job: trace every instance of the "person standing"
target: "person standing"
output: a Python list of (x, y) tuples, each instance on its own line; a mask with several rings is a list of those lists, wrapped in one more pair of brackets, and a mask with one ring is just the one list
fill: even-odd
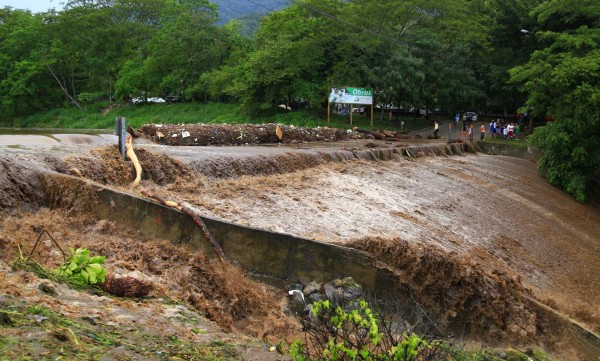
[(437, 120), (435, 120), (434, 123), (434, 138), (436, 138), (437, 140), (438, 136), (439, 126)]
[(481, 134), (480, 139), (484, 141), (486, 128), (483, 122), (481, 122), (481, 125), (480, 130)]
[(492, 121), (490, 123), (490, 137), (493, 138), (494, 138), (495, 130), (495, 122), (492, 118)]
[(500, 118), (495, 121), (495, 138), (501, 138)]
[(468, 138), (470, 142), (473, 142), (473, 123), (471, 123), (468, 130)]

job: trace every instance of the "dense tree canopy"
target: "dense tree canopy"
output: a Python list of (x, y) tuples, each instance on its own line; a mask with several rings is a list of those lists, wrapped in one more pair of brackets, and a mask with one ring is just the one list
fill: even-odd
[[(449, 110), (475, 108), (484, 104), (491, 90), (501, 92), (504, 88), (488, 86), (489, 62), (495, 44), (491, 37), (494, 19), (487, 15), (498, 5), (494, 2), (474, 0), (436, 1), (410, 0), (324, 0), (293, 0), (288, 7), (263, 18), (258, 31), (252, 38), (239, 36), (243, 24), (234, 20), (225, 26), (218, 26), (217, 7), (205, 0), (68, 0), (63, 11), (38, 14), (5, 8), (0, 12), (0, 49), (2, 53), (0, 75), (0, 103), (3, 117), (10, 117), (68, 104), (81, 108), (86, 102), (102, 99), (126, 100), (132, 97), (178, 95), (190, 100), (223, 100), (240, 102), (247, 111), (251, 112), (283, 103), (321, 106), (329, 87), (338, 86), (373, 87), (380, 102), (407, 106), (442, 106)], [(281, 6), (280, 2), (267, 2), (259, 9), (268, 10), (270, 6)]]
[[(219, 25), (218, 7), (207, 0), (68, 0), (63, 10), (36, 14), (7, 7), (0, 9), (0, 121), (56, 107), (73, 106), (82, 108), (93, 101), (126, 101), (134, 97), (177, 95), (189, 101), (213, 101), (236, 102), (249, 114), (286, 104), (294, 109), (302, 105), (324, 110), (329, 87), (352, 86), (374, 88), (376, 103), (410, 107), (441, 107), (450, 112), (465, 110), (488, 110), (512, 115), (519, 108), (532, 112), (539, 120), (550, 114), (556, 121), (537, 130), (532, 140), (545, 154), (539, 166), (550, 182), (585, 200), (600, 168), (600, 29), (600, 2), (592, 0), (294, 0), (285, 8), (260, 18), (253, 16)], [(282, 0), (258, 0), (246, 3), (242, 13), (263, 13), (281, 8)], [(230, 16), (233, 2), (218, 1), (219, 6)], [(258, 31), (250, 30), (260, 20)]]
[(581, 201), (587, 200), (600, 175), (600, 2), (589, 0), (573, 1), (569, 0), (542, 2), (532, 13), (537, 20), (535, 35), (541, 47), (533, 53), (526, 64), (515, 67), (511, 72), (513, 82), (521, 84), (528, 95), (526, 106), (540, 116), (550, 115), (556, 120), (546, 126), (537, 129), (532, 139), (533, 143), (545, 153), (538, 167), (551, 183), (564, 189)]

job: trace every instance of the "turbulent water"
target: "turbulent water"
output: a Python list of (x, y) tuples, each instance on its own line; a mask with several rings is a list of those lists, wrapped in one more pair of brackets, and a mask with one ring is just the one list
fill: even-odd
[[(472, 292), (486, 292), (504, 287), (512, 287), (581, 322), (594, 331), (600, 331), (600, 241), (600, 211), (596, 206), (578, 204), (569, 196), (550, 186), (536, 171), (534, 162), (517, 158), (485, 155), (464, 144), (400, 147), (379, 143), (377, 149), (363, 142), (323, 147), (251, 147), (217, 148), (182, 147), (175, 150), (156, 146), (148, 146), (137, 151), (146, 172), (141, 186), (153, 188), (172, 200), (189, 202), (203, 215), (245, 225), (368, 250), (385, 258), (393, 250), (410, 245), (411, 252), (401, 251), (401, 255), (414, 254), (416, 259), (423, 260), (420, 251), (435, 250), (434, 254), (448, 257), (432, 257), (434, 267), (442, 267), (431, 274), (459, 281), (469, 279), (469, 274), (490, 276), (485, 286), (476, 282), (470, 288)], [(131, 166), (123, 162), (111, 146), (87, 154), (37, 160), (53, 170), (124, 188), (134, 178)], [(535, 317), (528, 313), (510, 309), (507, 303), (505, 310), (489, 309), (490, 313), (503, 311), (513, 315), (509, 323), (497, 326), (509, 329), (514, 326), (514, 334), (531, 338), (535, 333)], [(449, 267), (444, 258), (455, 259), (460, 268)], [(3, 182), (15, 185), (14, 177)], [(13, 185), (14, 194), (23, 187)], [(391, 265), (398, 260), (388, 259)]]

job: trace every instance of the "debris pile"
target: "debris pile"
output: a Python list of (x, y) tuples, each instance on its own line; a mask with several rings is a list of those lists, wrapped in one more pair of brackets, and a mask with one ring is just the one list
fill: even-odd
[(355, 282), (352, 277), (347, 277), (342, 279), (336, 279), (332, 281), (324, 283), (319, 283), (313, 280), (305, 285), (301, 283), (293, 284), (289, 286), (290, 304), (290, 311), (301, 316), (306, 316), (309, 312), (315, 302), (329, 300), (336, 304), (340, 304), (344, 305), (364, 297), (364, 292), (362, 286)]
[(247, 124), (233, 125), (198, 124), (176, 125), (145, 125), (139, 130), (145, 137), (161, 144), (176, 146), (238, 145), (255, 144), (296, 143), (326, 141), (336, 141), (352, 139), (361, 139), (365, 138), (363, 134), (356, 131), (325, 127), (307, 128), (290, 125), (279, 125), (271, 123), (258, 125)]

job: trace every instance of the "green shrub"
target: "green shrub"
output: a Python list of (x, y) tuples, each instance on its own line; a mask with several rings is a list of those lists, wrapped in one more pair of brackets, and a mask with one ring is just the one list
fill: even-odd
[(312, 360), (366, 360), (379, 361), (388, 360), (392, 361), (409, 360), (432, 360), (441, 350), (437, 345), (416, 334), (404, 332), (394, 335), (390, 332), (380, 332), (380, 326), (387, 327), (380, 317), (370, 309), (366, 301), (362, 300), (354, 302), (347, 307), (333, 306), (329, 300), (315, 302), (312, 308), (310, 316), (303, 319), (302, 323), (307, 336), (306, 345), (297, 340), (290, 345), (290, 354), (293, 360), (297, 361)]
[(69, 249), (70, 254), (62, 265), (53, 272), (59, 276), (67, 277), (78, 284), (85, 285), (93, 285), (99, 283), (104, 283), (106, 274), (106, 269), (100, 265), (105, 261), (105, 256), (99, 256), (89, 257), (90, 251), (86, 249), (79, 248), (75, 251), (71, 246)]

